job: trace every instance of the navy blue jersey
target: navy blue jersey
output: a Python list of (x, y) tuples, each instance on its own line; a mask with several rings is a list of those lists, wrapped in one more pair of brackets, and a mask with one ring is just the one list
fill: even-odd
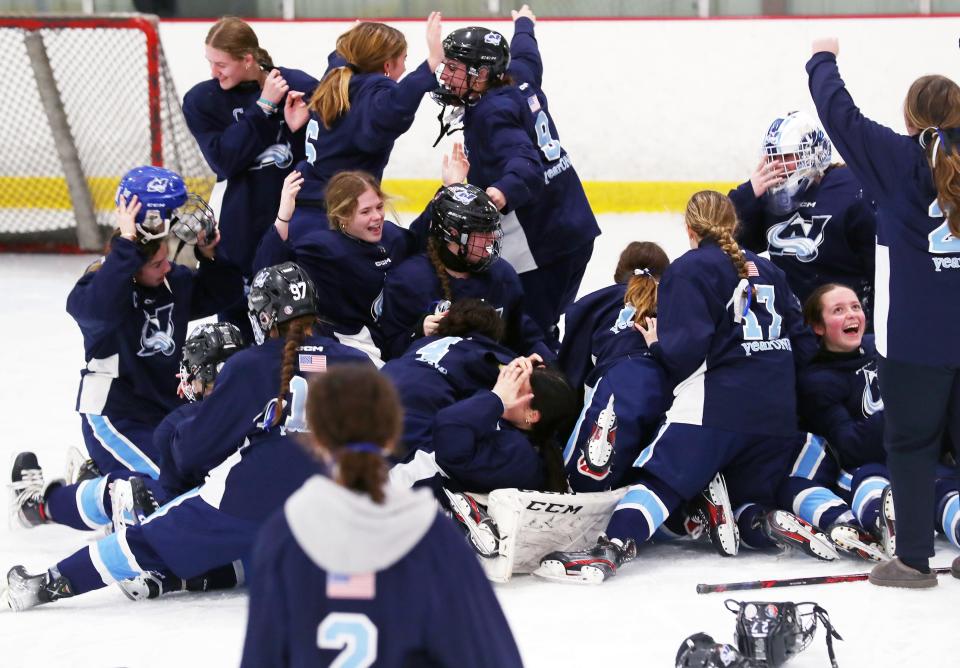
[[(169, 476), (163, 476), (164, 462), (169, 461), (174, 442), (178, 441), (180, 437), (180, 430), (184, 428), (195, 418), (201, 407), (201, 402), (184, 403), (166, 416), (153, 432), (153, 442), (155, 450), (159, 454), (160, 476), (161, 485), (170, 482)], [(184, 490), (182, 483), (177, 483), (169, 488), (170, 495), (175, 495)]]
[(860, 349), (850, 353), (833, 353), (821, 351), (807, 368), (800, 373), (798, 388), (799, 409), (804, 429), (826, 438), (844, 469), (851, 470), (863, 464), (885, 462), (885, 452), (883, 444), (883, 403), (878, 382), (876, 352), (872, 337), (864, 337)]
[(874, 274), (876, 220), (872, 204), (863, 198), (862, 190), (851, 170), (843, 167), (830, 167), (820, 182), (808, 188), (795, 212), (779, 215), (767, 212), (762, 199), (754, 196), (752, 185), (749, 181), (728, 193), (735, 206), (740, 224), (735, 236), (741, 246), (757, 253), (768, 251), (772, 262), (784, 271), (788, 282), (802, 304), (817, 287), (826, 283), (835, 282), (848, 286), (856, 292), (865, 309), (870, 307)]
[(854, 103), (840, 76), (834, 54), (816, 53), (807, 63), (810, 90), (822, 124), (842, 157), (863, 187), (865, 194), (877, 202), (877, 235), (874, 322), (877, 353), (892, 360), (930, 366), (960, 366), (960, 322), (943, 316), (945, 305), (954, 303), (960, 291), (960, 240), (950, 234), (947, 221), (937, 205), (937, 195), (926, 155), (915, 137), (902, 135), (863, 116)]
[(797, 430), (795, 355), (803, 362), (809, 361), (817, 347), (813, 335), (803, 324), (800, 307), (782, 272), (769, 261), (745, 250), (746, 260), (753, 263), (759, 275), (750, 281), (757, 291), (749, 311), (740, 323), (735, 322), (732, 298), (739, 279), (731, 260), (713, 240), (704, 239), (699, 246), (674, 261), (663, 274), (658, 291), (658, 344), (653, 347), (655, 353), (664, 364), (676, 386), (674, 403), (667, 414), (667, 421), (710, 427), (740, 433), (763, 435), (793, 435)]
[(629, 356), (643, 356), (647, 351), (647, 346), (641, 334), (634, 329), (636, 310), (632, 305), (625, 305), (624, 299), (628, 284), (618, 283), (601, 289), (580, 298), (565, 311), (564, 332), (557, 362), (575, 389), (582, 392), (584, 384), (594, 386), (597, 378), (612, 364)]
[(480, 390), (473, 396), (445, 408), (437, 413), (434, 423), (432, 447), (436, 464), (448, 476), (465, 489), (480, 493), (500, 488), (545, 489), (546, 473), (543, 460), (527, 433), (500, 418), (505, 408), (499, 397), (489, 390)]
[(523, 665), (512, 634), (492, 589), (465, 540), (448, 519), (437, 514), (436, 504), (426, 494), (392, 489), (383, 504), (374, 504), (367, 496), (348, 491), (323, 478), (311, 478), (261, 530), (254, 553), (250, 582), (250, 603), (242, 667), (335, 665), (480, 668), (493, 666), (511, 668)]
[[(385, 357), (396, 357), (402, 354), (414, 340), (423, 336), (422, 322), (425, 315), (432, 315), (438, 302), (445, 299), (437, 272), (425, 252), (410, 257), (387, 273), (383, 296), (383, 306), (380, 323), (385, 342)], [(497, 309), (506, 324), (505, 345), (523, 354), (538, 353), (548, 360), (554, 357), (543, 341), (543, 332), (524, 312), (522, 306), (523, 290), (516, 272), (508, 262), (498, 258), (485, 272), (470, 273), (466, 278), (448, 277), (453, 301), (468, 298), (482, 299)]]
[(642, 449), (651, 442), (672, 399), (671, 386), (661, 366), (648, 353), (634, 358), (627, 358), (608, 366), (604, 374), (595, 383), (595, 389), (588, 390), (584, 407), (564, 450), (564, 463), (572, 492), (593, 492), (613, 489), (629, 484), (633, 464)]
[(338, 333), (355, 334), (367, 326), (377, 346), (381, 345), (378, 321), (381, 309), (384, 280), (387, 271), (418, 249), (419, 241), (416, 233), (384, 220), (382, 237), (379, 243), (369, 243), (332, 229), (315, 229), (304, 235), (291, 245), (282, 241), (274, 228), (269, 229), (262, 242), (254, 264), (257, 269), (290, 259), (299, 264), (315, 284), (317, 291), (319, 312), (323, 320), (331, 324)]
[[(438, 86), (436, 78), (425, 61), (397, 83), (380, 72), (353, 74), (350, 79), (348, 94), (351, 107), (327, 128), (313, 112), (306, 126), (306, 159), (296, 167), (303, 174), (304, 182), (297, 199), (319, 204), (323, 201), (326, 184), (335, 173), (347, 170), (363, 170), (380, 181), (396, 139), (409, 129), (424, 95)], [(329, 70), (347, 63), (335, 52), (329, 56)]]
[[(255, 437), (263, 431), (257, 425), (268, 403), (276, 397), (281, 375), (281, 368), (285, 339), (272, 337), (260, 345), (243, 350), (228, 358), (218, 376), (215, 390), (199, 404), (201, 408), (193, 419), (178, 430), (178, 438), (171, 443), (169, 460), (163, 462), (161, 481), (165, 487), (187, 489), (199, 483), (208, 472), (238, 450), (246, 439)], [(295, 374), (290, 383), (289, 405), (302, 408), (307, 386), (306, 375), (325, 369), (328, 364), (351, 363), (369, 364), (369, 359), (358, 351), (324, 336), (306, 337), (294, 358)], [(290, 418), (298, 425), (304, 420), (301, 413)]]
[(549, 113), (547, 99), (540, 88), (543, 69), (532, 21), (522, 17), (515, 22), (515, 33), (511, 43), (511, 63), (508, 72), (516, 84), (492, 89), (484, 93), (476, 105), (467, 107), (464, 116), (464, 143), (470, 159), (469, 182), (483, 189), (493, 186), (503, 192), (506, 199), (504, 230), (504, 255), (519, 273), (532, 270), (579, 250), (601, 233), (570, 158), (560, 144), (558, 132)]
[(134, 242), (118, 237), (113, 240), (109, 254), (89, 267), (70, 292), (65, 306), (83, 333), (86, 366), (82, 371), (76, 411), (86, 414), (133, 419), (141, 423), (156, 424), (182, 402), (177, 395), (179, 364), (189, 321), (215, 314), (220, 309), (242, 298), (240, 274), (228, 262), (200, 259), (198, 272), (173, 263), (163, 284), (155, 288), (142, 286), (134, 281), (134, 276), (145, 263)]
[(440, 409), (471, 396), (480, 389), (489, 389), (495, 384), (501, 364), (507, 364), (517, 356), (514, 352), (483, 336), (445, 337), (435, 335), (421, 339), (401, 356), (390, 361), (380, 370), (396, 385), (404, 410), (404, 428), (402, 441), (407, 452), (430, 447), (432, 440), (433, 420)]
[[(245, 82), (224, 91), (216, 79), (198, 83), (184, 96), (183, 109), (185, 119), (211, 169), (216, 173), (218, 182), (211, 197), (211, 204), (220, 223), (223, 248), (229, 258), (242, 268), (245, 276), (252, 275), (250, 264), (260, 238), (275, 219), (284, 179), (295, 163), (303, 159), (303, 130), (293, 134), (285, 125), (282, 111), (285, 100), (279, 102), (280, 111), (267, 115), (256, 103), (262, 93), (258, 82)], [(304, 92), (308, 97), (318, 82), (313, 77), (299, 70), (278, 68), (292, 90)]]

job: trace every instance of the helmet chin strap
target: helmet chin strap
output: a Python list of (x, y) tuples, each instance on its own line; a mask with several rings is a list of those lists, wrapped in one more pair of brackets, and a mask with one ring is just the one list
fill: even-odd
[(445, 136), (449, 136), (459, 131), (463, 131), (463, 127), (462, 120), (464, 111), (462, 107), (452, 106), (450, 113), (446, 113), (447, 107), (452, 105), (444, 104), (437, 118), (440, 123), (440, 132), (432, 146), (434, 149)]
[(444, 243), (438, 244), (438, 253), (441, 260), (446, 267), (453, 271), (471, 273), (474, 271), (473, 267), (463, 258), (458, 254), (454, 254)]

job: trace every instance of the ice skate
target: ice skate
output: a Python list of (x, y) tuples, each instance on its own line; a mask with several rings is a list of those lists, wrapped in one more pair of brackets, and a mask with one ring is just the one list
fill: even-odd
[(6, 594), (7, 603), (12, 610), (18, 612), (63, 598), (74, 596), (70, 582), (64, 577), (49, 571), (35, 575), (30, 575), (23, 566), (18, 565), (11, 568), (7, 575), (7, 584), (8, 588)]
[(884, 550), (888, 557), (893, 558), (895, 555), (896, 542), (895, 531), (895, 513), (892, 487), (888, 485), (882, 492), (881, 501), (880, 526), (882, 545)]
[(14, 517), (23, 528), (29, 528), (50, 522), (45, 503), (45, 494), (52, 488), (63, 484), (63, 480), (56, 480), (45, 483), (42, 470), (34, 453), (30, 452), (22, 452), (16, 456), (12, 467), (10, 489), (9, 519), (12, 525)]
[(499, 554), (499, 532), (495, 522), (490, 518), (482, 507), (468, 494), (460, 492), (454, 492), (444, 489), (455, 518), (467, 531), (470, 542), (478, 554), (485, 558), (493, 558)]
[(789, 512), (781, 510), (774, 510), (767, 514), (763, 521), (763, 530), (769, 539), (782, 546), (790, 548), (798, 548), (807, 554), (822, 560), (831, 561), (839, 558), (837, 551), (827, 536), (805, 521)]
[(110, 491), (113, 525), (115, 529), (125, 526), (132, 526), (140, 524), (159, 507), (152, 493), (147, 487), (142, 478), (134, 476), (128, 479), (120, 479), (111, 483)]
[(846, 523), (834, 524), (827, 533), (835, 546), (843, 551), (870, 561), (881, 562), (889, 560), (880, 542), (869, 533), (852, 524)]
[(534, 575), (550, 580), (580, 584), (599, 584), (616, 575), (619, 567), (635, 558), (636, 554), (636, 547), (633, 540), (628, 540), (625, 544), (616, 539), (610, 540), (601, 534), (596, 546), (589, 550), (564, 552), (560, 551), (550, 553), (541, 559), (539, 567), (534, 571)]
[[(722, 475), (718, 473), (693, 503), (689, 511), (690, 517), (684, 525), (691, 527), (699, 525), (705, 528), (716, 551), (722, 556), (734, 556), (738, 553), (740, 541), (739, 531), (733, 513), (725, 481)], [(693, 534), (688, 527), (688, 533)]]

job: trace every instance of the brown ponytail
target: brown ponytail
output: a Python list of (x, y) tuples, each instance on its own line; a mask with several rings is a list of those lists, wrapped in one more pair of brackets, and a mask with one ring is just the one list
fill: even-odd
[[(960, 86), (948, 78), (940, 75), (926, 75), (914, 81), (907, 93), (904, 105), (904, 116), (909, 125), (921, 131), (921, 138), (932, 173), (940, 207), (946, 217), (951, 233), (960, 238), (960, 146), (956, 146), (960, 136)], [(947, 136), (947, 130), (951, 132), (956, 139)], [(942, 132), (944, 137), (937, 137)]]
[(232, 57), (239, 60), (250, 54), (260, 67), (268, 72), (275, 67), (271, 57), (267, 51), (259, 46), (258, 39), (251, 26), (238, 17), (232, 16), (224, 16), (213, 25), (208, 32), (205, 40), (205, 44), (226, 53)]
[(279, 408), (283, 406), (284, 398), (289, 389), (289, 385), (294, 373), (297, 350), (303, 343), (306, 336), (312, 332), (312, 327), (316, 319), (316, 315), (304, 315), (278, 325), (278, 330), (286, 339), (283, 352), (280, 387), (277, 402), (278, 410), (276, 410), (270, 426), (276, 426), (281, 421), (283, 411)]
[(354, 73), (383, 72), (384, 63), (404, 55), (407, 49), (405, 37), (399, 30), (381, 23), (367, 22), (360, 22), (338, 38), (335, 50), (349, 65), (334, 68), (325, 76), (313, 94), (309, 103), (309, 109), (319, 117), (325, 128), (329, 129), (334, 121), (350, 109), (349, 84)]
[(436, 237), (429, 237), (427, 247), (427, 256), (436, 273), (440, 283), (442, 294), (444, 299), (453, 302), (453, 294), (450, 282), (450, 276), (446, 270), (446, 268), (439, 256), (438, 245), (440, 242)]
[(728, 197), (716, 191), (701, 191), (694, 194), (689, 201), (685, 213), (685, 222), (690, 229), (702, 238), (712, 238), (731, 260), (739, 278), (744, 279), (749, 278), (745, 255), (735, 240), (733, 234), (738, 222), (734, 206)]
[[(374, 502), (382, 503), (385, 497), (383, 489), (388, 479), (388, 469), (384, 455), (388, 454), (400, 438), (402, 427), (402, 410), (398, 395), (391, 382), (374, 369), (364, 365), (339, 365), (313, 377), (310, 383), (306, 408), (308, 425), (320, 447), (328, 452), (336, 459), (338, 467), (337, 481), (348, 489), (369, 495)], [(379, 447), (382, 453), (350, 450), (360, 444), (362, 448)]]

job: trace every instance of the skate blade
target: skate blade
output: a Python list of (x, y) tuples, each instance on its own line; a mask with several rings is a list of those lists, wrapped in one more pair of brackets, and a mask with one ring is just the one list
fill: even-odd
[(574, 574), (568, 573), (561, 562), (553, 560), (548, 560), (541, 563), (539, 567), (533, 571), (533, 575), (554, 582), (576, 585), (588, 585), (595, 586), (601, 584), (607, 579), (599, 569), (588, 566), (583, 567), (579, 572)]

